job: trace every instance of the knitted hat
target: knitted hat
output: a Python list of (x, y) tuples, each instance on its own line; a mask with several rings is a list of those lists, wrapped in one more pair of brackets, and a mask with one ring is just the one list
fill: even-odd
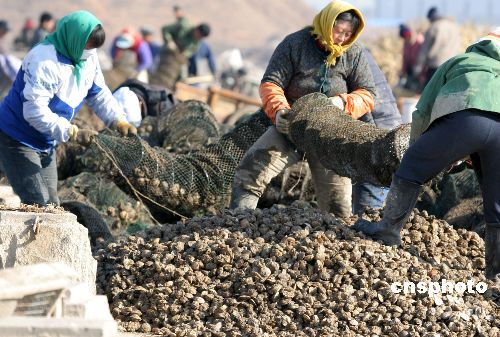
[(433, 21), (440, 18), (441, 16), (441, 15), (437, 7), (431, 7), (428, 12), (427, 15), (428, 20)]
[(404, 24), (400, 24), (399, 27), (399, 36), (402, 38), (411, 38), (412, 33), (410, 28), (406, 25)]

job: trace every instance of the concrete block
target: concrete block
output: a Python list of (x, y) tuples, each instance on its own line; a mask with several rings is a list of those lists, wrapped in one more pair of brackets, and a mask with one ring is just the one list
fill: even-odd
[(64, 296), (64, 300), (67, 302), (72, 302), (74, 303), (83, 302), (94, 296), (89, 290), (86, 284), (84, 283), (75, 283), (65, 289)]
[(115, 321), (111, 320), (95, 320), (73, 319), (60, 319), (33, 317), (11, 317), (9, 318), (0, 319), (0, 336), (5, 337), (95, 337), (109, 337), (116, 336), (117, 332), (117, 325)]
[[(9, 299), (19, 299), (25, 296), (53, 290), (62, 290), (72, 286), (79, 277), (78, 273), (61, 262), (43, 263), (25, 266), (17, 266), (10, 268), (0, 270), (0, 300)], [(87, 286), (87, 292), (89, 291)]]
[[(41, 264), (26, 266), (19, 266), (0, 270), (0, 317), (4, 317), (14, 315), (20, 316), (29, 315), (33, 315), (61, 317), (62, 313), (62, 307), (61, 294), (64, 289), (72, 285), (79, 276), (76, 272), (62, 263), (52, 263), (48, 264)], [(89, 292), (87, 284), (84, 285), (88, 294)]]
[(21, 201), (19, 197), (15, 193), (10, 185), (0, 185), (0, 204), (15, 208), (20, 206)]
[[(78, 274), (78, 281), (88, 284), (91, 293), (95, 294), (95, 285), (97, 262), (92, 256), (87, 229), (76, 221), (76, 216), (70, 213), (56, 214), (7, 211), (0, 211), (0, 269), (8, 268), (20, 265), (27, 265), (50, 262), (61, 262), (75, 270)], [(35, 220), (38, 220), (36, 226), (34, 226)]]
[(102, 295), (96, 295), (98, 296), (93, 296), (83, 301), (74, 302), (70, 301), (64, 301), (63, 310), (63, 317), (68, 318), (79, 318), (91, 320), (106, 319), (113, 320), (110, 312), (109, 307), (106, 296)]

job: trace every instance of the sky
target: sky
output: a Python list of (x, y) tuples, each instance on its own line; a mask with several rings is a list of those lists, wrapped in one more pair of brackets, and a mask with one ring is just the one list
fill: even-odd
[[(396, 25), (403, 21), (416, 20), (414, 19), (424, 18), (429, 8), (435, 5), (445, 16), (453, 16), (460, 22), (464, 22), (497, 26), (500, 26), (500, 6), (496, 5), (497, 0), (392, 0), (349, 0), (349, 2), (358, 7), (363, 13), (369, 24), (376, 25)], [(321, 10), (331, 0), (306, 0), (311, 6), (317, 10)]]

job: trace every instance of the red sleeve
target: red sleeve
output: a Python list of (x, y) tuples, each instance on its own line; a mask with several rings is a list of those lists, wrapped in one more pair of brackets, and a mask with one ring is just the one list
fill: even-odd
[(274, 124), (275, 122), (276, 112), (281, 109), (290, 109), (290, 106), (284, 94), (284, 90), (279, 86), (273, 83), (269, 82), (265, 82), (260, 85), (259, 90), (259, 94), (261, 98), (264, 111)]
[(364, 89), (357, 89), (349, 94), (341, 94), (339, 95), (343, 100), (345, 104), (344, 111), (354, 119), (358, 119), (365, 114), (372, 111), (374, 107), (374, 98), (368, 90)]

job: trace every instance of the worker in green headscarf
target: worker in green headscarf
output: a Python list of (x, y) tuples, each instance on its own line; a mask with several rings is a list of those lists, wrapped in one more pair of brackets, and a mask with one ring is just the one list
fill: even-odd
[(28, 53), (25, 58), (9, 93), (0, 105), (0, 162), (14, 190), (20, 196), (22, 203), (44, 205), (51, 203), (58, 204), (57, 189), (57, 173), (55, 147), (58, 143), (73, 140), (88, 144), (95, 131), (81, 130), (71, 122), (85, 101), (107, 125), (118, 130), (123, 135), (136, 134), (136, 129), (125, 119), (125, 114), (105, 84), (96, 51), (104, 43), (105, 33), (100, 21), (87, 11), (76, 11), (64, 17), (59, 21), (55, 31)]

